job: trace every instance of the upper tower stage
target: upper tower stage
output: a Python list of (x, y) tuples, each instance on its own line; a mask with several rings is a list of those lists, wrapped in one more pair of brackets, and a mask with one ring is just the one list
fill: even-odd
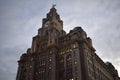
[(55, 5), (52, 5), (54, 6), (50, 9), (49, 14), (48, 12), (46, 18), (44, 18), (42, 24), (42, 28), (48, 27), (53, 28), (55, 28), (60, 31), (63, 30), (63, 22), (60, 18), (59, 13), (58, 15), (56, 8), (55, 10)]

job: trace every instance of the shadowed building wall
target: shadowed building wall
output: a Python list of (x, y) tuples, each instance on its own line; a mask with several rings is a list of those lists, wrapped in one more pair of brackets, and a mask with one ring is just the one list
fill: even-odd
[(26, 53), (22, 54), (19, 61), (18, 62), (19, 66), (18, 67), (18, 71), (17, 75), (16, 80), (120, 80), (120, 79), (118, 76), (117, 70), (114, 67), (110, 62), (105, 63), (99, 58), (95, 52), (95, 50), (92, 45), (92, 40), (88, 37), (87, 36), (86, 32), (80, 27), (76, 27), (67, 34), (66, 33), (63, 29), (63, 22), (57, 12), (57, 11), (54, 6), (50, 9), (50, 11), (42, 21), (42, 29), (41, 27), (38, 31), (38, 33), (33, 39), (31, 48), (28, 49)]

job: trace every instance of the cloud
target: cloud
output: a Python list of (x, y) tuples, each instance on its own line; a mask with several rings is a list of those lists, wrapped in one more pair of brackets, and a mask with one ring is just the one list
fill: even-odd
[[(13, 76), (10, 74), (11, 73), (7, 71), (0, 68), (0, 80), (13, 80)], [(15, 75), (15, 74), (14, 73), (14, 75)], [(7, 76), (7, 77), (6, 78), (6, 76)]]
[(19, 1), (17, 0), (1, 0), (0, 3), (0, 37), (1, 35), (0, 42), (0, 80), (11, 80), (15, 79), (17, 70), (17, 61), (22, 53), (26, 52), (26, 49), (30, 47), (31, 45), (33, 35), (34, 37), (37, 33), (37, 29), (41, 27), (42, 18), (44, 18), (51, 7), (53, 3), (56, 3), (56, 7), (61, 18), (64, 22), (64, 28), (67, 32), (77, 26), (81, 26), (85, 30), (89, 37), (91, 37), (93, 41), (93, 46), (97, 49), (96, 53), (105, 61), (109, 60), (110, 61), (114, 64), (117, 69), (120, 70), (120, 49), (119, 51), (120, 45), (120, 40), (119, 42), (120, 36), (120, 27), (119, 29), (120, 23), (119, 24), (120, 18), (120, 1), (118, 0), (61, 0), (57, 1), (51, 0), (28, 0), (30, 1), (24, 0)]
[(15, 79), (17, 70), (17, 60), (19, 59), (21, 52), (22, 54), (25, 50), (25, 47), (23, 46), (19, 46), (13, 47), (13, 48), (9, 46), (10, 47), (7, 47), (3, 46), (5, 47), (0, 47), (0, 80), (11, 80)]

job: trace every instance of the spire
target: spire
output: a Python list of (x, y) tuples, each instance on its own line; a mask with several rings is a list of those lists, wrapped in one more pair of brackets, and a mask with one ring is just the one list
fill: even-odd
[(57, 16), (57, 14), (58, 16), (57, 11), (55, 7), (57, 5), (53, 4), (51, 10), (50, 8), (50, 12), (48, 14), (52, 15), (53, 16)]
[(56, 5), (54, 4), (53, 3), (52, 8), (55, 8)]

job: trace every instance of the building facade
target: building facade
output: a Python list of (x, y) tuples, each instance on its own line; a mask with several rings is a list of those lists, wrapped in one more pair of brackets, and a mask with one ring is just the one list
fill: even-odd
[(28, 49), (26, 53), (22, 54), (19, 61), (18, 62), (18, 70), (16, 80), (120, 80), (120, 79), (118, 76), (117, 70), (114, 67), (110, 62), (104, 63), (98, 56), (95, 52), (95, 50), (92, 45), (92, 41), (89, 36), (88, 38), (86, 32), (80, 27), (76, 27), (68, 33), (66, 33), (63, 29), (63, 22), (57, 12), (57, 11), (54, 6), (50, 9), (50, 11), (42, 21), (42, 29), (41, 27), (38, 31), (38, 33), (33, 39), (31, 48)]

